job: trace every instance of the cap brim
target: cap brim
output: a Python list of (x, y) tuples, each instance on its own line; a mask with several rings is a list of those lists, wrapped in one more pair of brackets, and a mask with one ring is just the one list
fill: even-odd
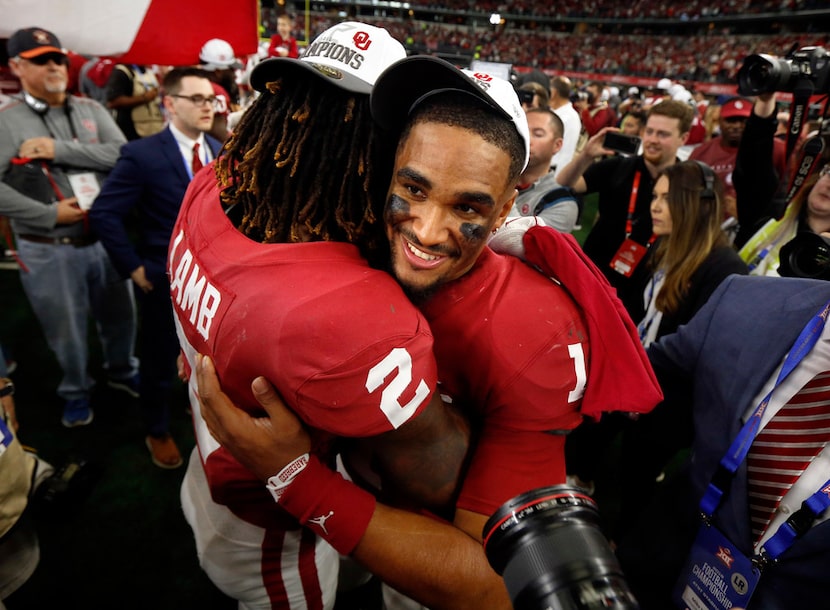
[(725, 112), (721, 111), (720, 117), (724, 119), (737, 118), (741, 118), (748, 119), (751, 113), (737, 112)]
[(64, 49), (52, 46), (43, 46), (35, 49), (31, 49), (20, 53), (19, 56), (25, 59), (30, 59), (48, 53), (58, 53), (63, 55), (67, 55)]
[(340, 70), (335, 67), (329, 66), (323, 63), (292, 58), (280, 57), (275, 57), (260, 61), (251, 72), (250, 83), (255, 90), (263, 93), (267, 91), (267, 83), (274, 81), (288, 72), (294, 70), (303, 70), (345, 90), (368, 95), (371, 91), (371, 85), (364, 81)]
[(501, 108), (461, 71), (445, 61), (431, 56), (419, 56), (406, 57), (388, 68), (378, 77), (371, 95), (371, 112), (376, 122), (383, 128), (393, 130), (402, 126), (413, 109), (426, 99), (441, 92), (452, 91), (460, 91), (471, 95), (512, 122), (512, 117)]

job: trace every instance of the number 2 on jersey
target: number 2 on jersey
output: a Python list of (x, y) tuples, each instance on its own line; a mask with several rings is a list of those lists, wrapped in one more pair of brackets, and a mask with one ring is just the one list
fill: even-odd
[(421, 378), (414, 397), (405, 405), (400, 404), (400, 398), (412, 381), (412, 361), (411, 357), (405, 348), (394, 348), (386, 357), (369, 371), (366, 382), (366, 388), (371, 393), (380, 387), (389, 375), (396, 371), (397, 373), (383, 390), (381, 396), (380, 408), (394, 428), (396, 429), (412, 417), (420, 405), (429, 396), (429, 389), (425, 381)]

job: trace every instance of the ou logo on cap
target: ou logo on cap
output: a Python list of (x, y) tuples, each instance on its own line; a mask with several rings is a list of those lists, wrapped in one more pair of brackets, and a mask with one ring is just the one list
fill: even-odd
[(353, 38), (354, 43), (357, 48), (361, 50), (366, 51), (369, 47), (371, 45), (371, 41), (368, 32), (360, 31), (355, 34)]

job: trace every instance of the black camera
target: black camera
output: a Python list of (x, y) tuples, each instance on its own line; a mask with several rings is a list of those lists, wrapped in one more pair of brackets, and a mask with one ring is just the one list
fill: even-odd
[(640, 608), (625, 580), (618, 562), (601, 527), (597, 504), (579, 489), (563, 485), (534, 489), (509, 500), (490, 517), (483, 531), (484, 550), (491, 566), (503, 579), (515, 610), (632, 610)]
[(801, 231), (794, 238), (782, 246), (779, 253), (779, 264), (778, 273), (783, 277), (793, 277), (826, 280), (830, 280), (830, 240), (810, 231)]
[(587, 92), (579, 90), (574, 90), (571, 94), (569, 98), (572, 103), (575, 103), (589, 100), (589, 96)]
[(75, 456), (55, 468), (54, 472), (39, 483), (33, 492), (29, 508), (38, 516), (44, 518), (62, 519), (79, 511), (84, 503), (90, 495), (103, 474), (104, 469), (102, 463)]
[(783, 59), (763, 54), (756, 54), (746, 57), (737, 75), (738, 91), (741, 95), (752, 96), (764, 93), (779, 92), (793, 92), (800, 80), (805, 79), (811, 83), (815, 93), (830, 93), (830, 54), (823, 47), (809, 46), (800, 49)]
[(532, 105), (534, 100), (534, 92), (529, 90), (521, 89), (517, 89), (516, 92), (520, 102), (523, 105)]

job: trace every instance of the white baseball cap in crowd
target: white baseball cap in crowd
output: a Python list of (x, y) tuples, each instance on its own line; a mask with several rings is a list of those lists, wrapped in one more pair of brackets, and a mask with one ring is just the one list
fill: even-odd
[(390, 65), (407, 56), (402, 44), (393, 38), (386, 29), (358, 22), (343, 22), (328, 29), (314, 39), (300, 59), (276, 57), (261, 61), (251, 73), (250, 84), (257, 91), (264, 92), (268, 82), (273, 81), (286, 69), (298, 67), (330, 80), (334, 84), (344, 89), (357, 93), (369, 94), (379, 75)]
[(655, 88), (658, 90), (668, 91), (672, 85), (672, 81), (668, 78), (663, 78), (659, 79), (657, 83)]
[(481, 72), (457, 68), (449, 62), (432, 56), (418, 55), (401, 60), (386, 69), (378, 78), (371, 96), (371, 111), (376, 122), (385, 129), (394, 130), (401, 128), (414, 109), (425, 100), (437, 94), (448, 92), (461, 92), (471, 95), (505, 118), (511, 121), (524, 143), (524, 168), (529, 158), (529, 130), (526, 116), (513, 86), (506, 80)]
[(208, 70), (227, 69), (240, 69), (243, 65), (235, 58), (235, 53), (231, 45), (226, 40), (215, 38), (209, 40), (202, 46), (199, 57), (204, 69)]

